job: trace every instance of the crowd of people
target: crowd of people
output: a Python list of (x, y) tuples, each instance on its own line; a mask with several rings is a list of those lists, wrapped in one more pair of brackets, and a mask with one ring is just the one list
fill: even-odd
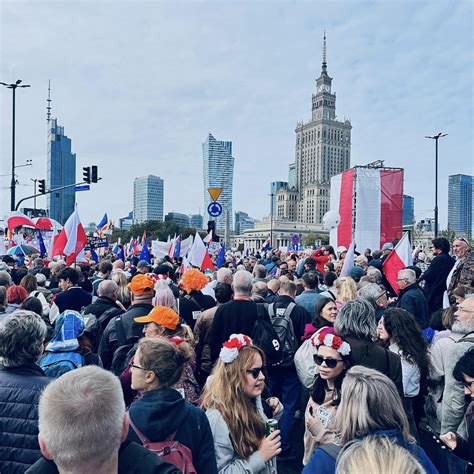
[(468, 240), (460, 236), (451, 243), (443, 237), (434, 239), (427, 255), (415, 255), (413, 266), (399, 270), (395, 288), (387, 281), (384, 264), (397, 242), (385, 243), (381, 249), (357, 254), (350, 269), (343, 266), (348, 249), (325, 246), (310, 253), (267, 251), (244, 256), (237, 252), (228, 252), (220, 268), (208, 273), (192, 267), (182, 271), (181, 259), (154, 259), (153, 264), (135, 257), (122, 261), (112, 254), (104, 255), (98, 264), (67, 266), (63, 260), (17, 259), (5, 255), (0, 263), (0, 473), (185, 473), (214, 474), (301, 472), (307, 474), (346, 473), (474, 473), (474, 253)]

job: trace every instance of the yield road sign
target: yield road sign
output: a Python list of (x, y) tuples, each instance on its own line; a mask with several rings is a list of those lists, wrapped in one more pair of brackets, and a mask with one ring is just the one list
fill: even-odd
[(215, 187), (210, 187), (212, 188), (208, 188), (208, 192), (214, 202), (218, 200), (219, 197), (223, 190), (223, 188)]

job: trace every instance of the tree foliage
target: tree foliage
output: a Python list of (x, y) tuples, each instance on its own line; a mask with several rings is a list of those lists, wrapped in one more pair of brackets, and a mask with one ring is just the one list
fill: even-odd
[[(182, 239), (187, 238), (190, 234), (195, 235), (196, 229), (189, 227), (181, 227), (176, 222), (145, 221), (144, 223), (132, 225), (129, 230), (123, 230), (115, 229), (112, 236), (111, 241), (114, 242), (120, 238), (122, 242), (127, 242), (132, 238), (141, 237), (145, 231), (147, 236), (150, 240), (155, 240), (166, 241), (170, 237), (172, 238), (176, 235), (181, 234)], [(205, 235), (205, 233), (200, 233), (201, 237)]]

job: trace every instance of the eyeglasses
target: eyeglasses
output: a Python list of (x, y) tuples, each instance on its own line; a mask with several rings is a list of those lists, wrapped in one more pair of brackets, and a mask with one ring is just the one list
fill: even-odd
[(342, 362), (342, 359), (325, 358), (314, 353), (313, 358), (315, 363), (319, 366), (324, 362), (328, 368), (335, 368), (339, 362)]
[(458, 305), (458, 310), (466, 313), (474, 313), (474, 310), (468, 310), (463, 307), (464, 306)]
[(474, 382), (474, 380), (469, 382), (464, 380), (463, 379), (462, 383), (465, 388), (471, 389), (471, 387)]
[(257, 379), (260, 373), (262, 372), (263, 375), (264, 366), (261, 367), (258, 367), (250, 369), (247, 369), (246, 372), (252, 375), (254, 379)]
[(407, 279), (405, 278), (399, 278), (395, 281), (398, 282), (403, 281), (403, 280), (407, 281)]
[(139, 369), (144, 371), (148, 371), (149, 370), (142, 367), (136, 365), (132, 363), (130, 363), (129, 367), (132, 368), (134, 368)]

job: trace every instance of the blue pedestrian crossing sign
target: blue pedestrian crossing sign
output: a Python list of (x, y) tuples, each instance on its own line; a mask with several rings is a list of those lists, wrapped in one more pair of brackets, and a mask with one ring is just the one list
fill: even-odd
[(211, 202), (208, 207), (207, 209), (208, 213), (211, 217), (217, 217), (221, 215), (223, 210), (222, 205), (217, 202)]

